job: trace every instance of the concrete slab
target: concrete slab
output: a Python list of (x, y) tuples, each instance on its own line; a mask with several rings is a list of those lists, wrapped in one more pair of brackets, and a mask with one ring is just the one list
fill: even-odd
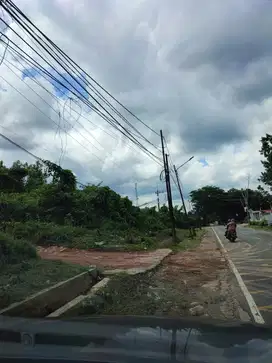
[(13, 304), (0, 311), (0, 315), (31, 317), (43, 317), (54, 311), (76, 297), (85, 293), (95, 284), (97, 277), (97, 273), (96, 268), (93, 268), (88, 271), (84, 272), (69, 279), (54, 285), (39, 292), (29, 297), (22, 301)]
[(101, 289), (105, 288), (108, 283), (110, 280), (109, 278), (105, 278), (99, 282), (92, 287), (90, 291), (90, 292), (85, 295), (80, 295), (78, 296), (74, 299), (66, 304), (47, 316), (47, 318), (54, 318), (67, 316), (72, 315), (76, 315), (78, 309), (80, 309), (84, 301), (89, 299), (97, 294)]
[(148, 266), (144, 267), (139, 267), (127, 269), (119, 269), (105, 270), (103, 273), (104, 276), (109, 276), (122, 273), (125, 273), (129, 275), (135, 275), (141, 273), (145, 273), (152, 270), (156, 268), (161, 264), (164, 259), (172, 253), (172, 249), (162, 249), (160, 250), (161, 254), (155, 257), (157, 258), (154, 258), (155, 262)]

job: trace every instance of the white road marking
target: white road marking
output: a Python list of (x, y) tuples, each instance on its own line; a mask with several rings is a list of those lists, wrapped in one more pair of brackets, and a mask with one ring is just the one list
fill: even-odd
[(260, 324), (264, 324), (265, 322), (254, 300), (252, 296), (249, 292), (242, 278), (234, 264), (230, 258), (220, 238), (217, 233), (213, 227), (211, 227), (218, 241), (231, 269), (234, 274), (241, 289), (249, 306), (252, 315), (256, 323)]

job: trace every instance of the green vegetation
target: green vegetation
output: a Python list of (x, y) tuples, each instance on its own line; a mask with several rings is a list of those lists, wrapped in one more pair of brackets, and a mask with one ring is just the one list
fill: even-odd
[(10, 304), (21, 300), (39, 291), (43, 288), (48, 287), (86, 270), (86, 268), (75, 265), (63, 263), (59, 261), (44, 261), (38, 258), (35, 246), (26, 240), (22, 239), (15, 239), (8, 234), (0, 231), (0, 309), (4, 308)]
[(48, 261), (39, 259), (30, 259), (26, 259), (21, 262), (10, 264), (6, 266), (2, 266), (0, 273), (0, 310), (15, 302), (20, 301), (37, 292), (74, 276), (82, 272), (86, 271), (86, 268), (76, 265), (64, 263), (60, 261)]
[[(141, 274), (133, 275), (133, 276), (123, 273), (113, 276), (106, 287), (100, 291), (94, 296), (84, 302), (79, 311), (79, 315), (101, 314), (106, 315), (171, 315), (175, 316), (184, 315), (188, 315), (188, 311), (192, 297), (182, 281), (184, 277), (184, 271), (179, 271), (171, 272), (171, 257), (168, 257), (158, 269)], [(205, 230), (198, 231), (196, 238), (189, 238), (187, 233), (179, 229), (177, 235), (181, 238), (180, 234), (185, 238), (181, 244), (173, 247), (175, 252), (194, 249), (199, 245)], [(195, 295), (195, 285), (192, 289), (192, 294)]]
[[(190, 193), (193, 206), (194, 206), (195, 212), (201, 219), (203, 226), (216, 221), (220, 223), (228, 222), (227, 219), (234, 218), (239, 222), (243, 222), (247, 216), (244, 207), (245, 206), (243, 198), (243, 194), (245, 194), (245, 190), (241, 189), (231, 189), (226, 191), (216, 186), (206, 186), (196, 190), (195, 190)], [(250, 208), (254, 210), (266, 209), (270, 209), (270, 204), (272, 200), (271, 195), (259, 186), (257, 190), (248, 190)]]
[[(247, 189), (247, 191), (243, 189), (231, 189), (226, 191), (219, 187), (212, 185), (208, 185), (197, 190), (192, 191), (190, 194), (195, 213), (201, 221), (202, 226), (217, 221), (220, 223), (225, 222), (230, 218), (235, 218), (238, 222), (242, 222), (246, 219), (247, 214), (244, 208), (245, 204), (244, 196), (248, 194), (248, 207), (252, 210), (268, 210), (272, 209), (272, 196), (269, 192), (259, 185), (256, 190)], [(263, 158), (261, 162), (265, 170), (261, 174), (259, 181), (263, 183), (269, 190), (272, 190), (272, 135), (268, 134), (261, 138), (261, 146), (260, 153)], [(270, 229), (271, 227), (267, 225), (266, 219), (254, 222), (250, 222), (250, 225), (256, 227)]]
[[(177, 235), (178, 237), (182, 242), (174, 246), (172, 246), (173, 251), (175, 252), (189, 250), (193, 249), (199, 246), (206, 231), (204, 230), (206, 229), (196, 230), (196, 235), (193, 237), (189, 237), (191, 236), (187, 233), (185, 234), (188, 234), (184, 236), (184, 230), (177, 230)], [(182, 233), (182, 237), (181, 235)]]
[[(161, 240), (161, 232), (169, 230), (171, 226), (167, 207), (163, 206), (158, 213), (155, 208), (141, 209), (132, 205), (131, 201), (126, 197), (122, 197), (106, 186), (89, 185), (77, 188), (77, 182), (73, 173), (47, 161), (37, 162), (33, 165), (17, 161), (9, 168), (0, 162), (0, 210), (1, 216), (0, 229), (10, 237), (19, 240), (26, 240), (32, 244), (45, 246), (56, 245), (81, 248), (106, 248), (113, 245), (132, 250), (154, 248)], [(186, 219), (181, 209), (175, 206), (175, 217), (178, 228), (188, 228), (195, 223), (192, 217)]]
[[(163, 247), (162, 241), (171, 241), (169, 214), (167, 207), (163, 206), (158, 213), (155, 208), (148, 208), (142, 209), (135, 207), (127, 197), (123, 198), (108, 187), (89, 185), (77, 189), (77, 182), (73, 173), (47, 161), (37, 162), (33, 165), (17, 161), (9, 168), (0, 161), (0, 281), (1, 287), (0, 308), (6, 307), (9, 303), (20, 300), (41, 289), (72, 276), (84, 270), (80, 267), (53, 261), (42, 261), (37, 257), (36, 246), (47, 246), (54, 245), (72, 247), (81, 249), (118, 247), (124, 250), (141, 250), (159, 247)], [(195, 223), (193, 217), (186, 218), (180, 208), (176, 207), (174, 211), (177, 227), (187, 229), (186, 231), (178, 231), (179, 240), (187, 240), (189, 227)]]
[(259, 221), (250, 221), (249, 223), (249, 227), (256, 229), (261, 229), (266, 230), (272, 232), (272, 225), (268, 225), (268, 224), (267, 220), (263, 219)]

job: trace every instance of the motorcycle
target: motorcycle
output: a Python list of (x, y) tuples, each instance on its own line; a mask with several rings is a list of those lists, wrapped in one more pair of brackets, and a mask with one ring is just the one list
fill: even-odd
[(235, 242), (236, 238), (237, 238), (236, 231), (227, 231), (225, 235), (227, 239), (231, 242)]

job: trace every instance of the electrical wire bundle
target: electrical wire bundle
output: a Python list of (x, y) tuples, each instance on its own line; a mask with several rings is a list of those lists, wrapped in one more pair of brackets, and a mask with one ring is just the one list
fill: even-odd
[[(156, 151), (162, 151), (142, 133), (125, 115), (129, 115), (136, 122), (158, 136), (158, 133), (139, 118), (113, 96), (91, 76), (85, 71), (51, 40), (41, 31), (37, 27), (11, 0), (0, 1), (0, 6), (7, 13), (20, 29), (20, 34), (2, 18), (1, 19), (7, 29), (13, 32), (14, 37), (9, 37), (4, 33), (1, 34), (1, 41), (5, 46), (5, 52), (2, 58), (2, 62), (13, 72), (12, 68), (22, 71), (28, 68), (34, 70), (38, 75), (51, 83), (55, 89), (70, 95), (70, 109), (78, 115), (70, 126), (70, 130), (77, 123), (94, 138), (92, 134), (79, 122), (79, 118), (84, 118), (89, 122), (93, 123), (82, 114), (82, 107), (94, 112), (110, 125), (113, 129), (123, 136), (129, 141), (131, 146), (136, 147), (161, 166), (163, 165), (161, 157), (156, 155)], [(7, 51), (11, 54), (17, 65), (6, 60), (4, 60)], [(61, 115), (60, 110), (54, 110), (66, 123), (70, 123), (64, 117), (64, 107)], [(37, 78), (30, 77), (35, 83), (44, 88)], [(102, 130), (112, 136), (118, 136), (109, 130)], [(58, 101), (58, 97), (51, 92), (45, 89), (48, 92)], [(64, 128), (64, 131), (69, 135), (69, 128)], [(75, 105), (79, 105), (78, 110), (75, 110)], [(71, 107), (71, 101), (72, 99), (74, 108)], [(21, 36), (23, 32), (27, 37)], [(23, 69), (18, 68), (19, 63)], [(17, 44), (23, 44), (23, 48)], [(6, 81), (10, 86), (14, 88), (11, 84)], [(15, 36), (18, 41), (14, 41)], [(55, 124), (55, 121), (50, 118)]]

